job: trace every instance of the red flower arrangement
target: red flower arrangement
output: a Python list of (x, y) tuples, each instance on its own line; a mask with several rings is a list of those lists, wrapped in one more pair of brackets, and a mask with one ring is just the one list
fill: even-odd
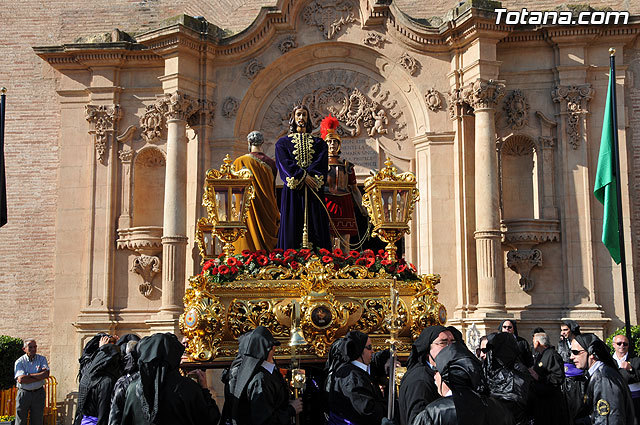
[(344, 267), (353, 265), (366, 267), (370, 272), (377, 273), (383, 270), (387, 273), (401, 280), (410, 281), (419, 280), (415, 265), (406, 263), (402, 257), (395, 263), (388, 259), (386, 251), (380, 250), (376, 253), (369, 249), (362, 252), (352, 251), (346, 253), (339, 249), (332, 251), (324, 249), (315, 250), (305, 249), (296, 250), (292, 249), (276, 249), (267, 254), (263, 249), (256, 252), (244, 250), (241, 254), (237, 254), (226, 259), (224, 253), (215, 259), (209, 260), (203, 265), (201, 274), (214, 283), (235, 281), (239, 274), (254, 275), (264, 266), (280, 266), (297, 270), (308, 261), (314, 254), (319, 257), (322, 263), (326, 265), (333, 264), (334, 269), (338, 270)]

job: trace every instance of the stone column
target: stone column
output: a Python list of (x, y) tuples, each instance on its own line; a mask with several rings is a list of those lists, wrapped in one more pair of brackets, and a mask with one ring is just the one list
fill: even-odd
[(504, 94), (504, 84), (498, 81), (478, 79), (464, 89), (464, 96), (467, 103), (473, 107), (475, 115), (475, 209), (476, 229), (475, 233), (478, 283), (478, 313), (484, 315), (503, 314), (505, 301), (500, 226), (499, 197), (499, 176), (497, 160), (495, 126), (495, 110), (497, 102)]
[(187, 144), (186, 129), (187, 121), (198, 109), (198, 103), (185, 94), (176, 91), (171, 94), (166, 94), (156, 102), (156, 106), (165, 115), (167, 122), (167, 135), (166, 172), (164, 202), (163, 233), (162, 301), (158, 319), (166, 322), (166, 330), (174, 331), (177, 327), (177, 319), (183, 308), (182, 302), (185, 286), (185, 272), (186, 250), (188, 239), (186, 235), (186, 192), (187, 170)]

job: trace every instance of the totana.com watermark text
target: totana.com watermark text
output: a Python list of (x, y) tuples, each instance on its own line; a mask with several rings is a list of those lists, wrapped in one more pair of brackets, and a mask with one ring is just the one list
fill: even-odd
[(627, 24), (630, 16), (629, 11), (583, 11), (574, 16), (571, 11), (528, 11), (525, 7), (521, 10), (494, 9), (497, 14), (496, 24), (523, 25), (586, 25)]

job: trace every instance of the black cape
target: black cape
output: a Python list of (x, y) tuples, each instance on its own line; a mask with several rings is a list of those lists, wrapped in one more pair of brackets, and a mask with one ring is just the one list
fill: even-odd
[(191, 379), (181, 376), (178, 369), (184, 347), (174, 334), (166, 333), (153, 335), (142, 339), (136, 347), (140, 357), (138, 363), (140, 376), (131, 383), (127, 390), (122, 421), (122, 425), (178, 425), (217, 424), (220, 417), (218, 408), (206, 389), (203, 389)]
[(564, 368), (564, 363), (561, 356), (552, 348), (546, 348), (542, 353), (538, 353), (535, 357), (533, 369), (538, 375), (538, 380), (532, 379), (532, 391), (535, 397), (534, 419), (536, 423), (554, 425), (563, 425), (568, 423), (569, 417), (568, 410), (565, 398), (562, 392), (562, 388), (565, 379)]
[(506, 319), (501, 322), (498, 328), (498, 332), (502, 332), (502, 326), (506, 320), (507, 321), (511, 322), (514, 329), (514, 334), (518, 347), (518, 356), (521, 363), (528, 368), (533, 366), (533, 357), (530, 346), (527, 340), (523, 338), (518, 335), (517, 324), (514, 319)]
[(387, 404), (378, 385), (374, 381), (369, 373), (350, 363), (345, 363), (338, 368), (333, 377), (328, 397), (330, 409), (332, 413), (351, 422), (356, 425), (380, 424), (387, 413)]
[(111, 395), (115, 384), (122, 372), (121, 366), (120, 349), (112, 344), (107, 344), (99, 348), (99, 349), (89, 364), (85, 369), (80, 382), (79, 391), (78, 411), (80, 415), (86, 416), (97, 417), (97, 425), (107, 425), (108, 423), (110, 409)]
[(401, 425), (411, 425), (418, 413), (424, 410), (427, 405), (440, 397), (437, 390), (434, 380), (434, 370), (429, 363), (428, 356), (431, 345), (441, 332), (448, 329), (439, 325), (435, 325), (424, 329), (413, 344), (407, 365), (407, 369), (403, 377), (399, 388), (398, 395), (399, 413), (398, 418)]
[(589, 379), (585, 399), (587, 403), (591, 408), (590, 419), (592, 425), (611, 425), (615, 424), (626, 425), (632, 425), (636, 424), (631, 395), (622, 377), (616, 369), (604, 363)]

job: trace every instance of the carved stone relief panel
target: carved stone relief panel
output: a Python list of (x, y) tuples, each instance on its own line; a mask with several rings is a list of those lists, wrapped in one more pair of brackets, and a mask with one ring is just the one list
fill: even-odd
[(508, 126), (512, 129), (517, 130), (521, 129), (528, 124), (529, 116), (529, 105), (524, 94), (521, 90), (513, 90), (505, 100), (503, 108), (506, 113), (506, 118)]
[(151, 256), (143, 254), (134, 259), (132, 264), (131, 271), (141, 276), (144, 282), (139, 285), (139, 292), (146, 297), (150, 295), (153, 289), (152, 282), (154, 278), (161, 270), (161, 260), (156, 256)]
[(428, 107), (431, 111), (436, 112), (444, 108), (443, 103), (442, 95), (434, 88), (430, 88), (425, 95), (425, 100)]
[[(320, 122), (325, 116), (332, 114), (339, 120), (341, 125), (338, 131), (343, 135), (342, 151), (345, 157), (355, 163), (371, 168), (378, 168), (377, 142), (384, 150), (401, 157), (412, 157), (414, 147), (404, 142), (408, 139), (407, 125), (395, 94), (373, 78), (353, 70), (339, 69), (332, 69), (315, 72), (307, 75), (282, 88), (265, 112), (262, 123), (256, 123), (264, 130), (265, 140), (265, 149), (268, 153), (273, 151), (273, 145), (278, 138), (287, 133), (289, 117), (294, 104), (301, 103), (309, 109), (314, 129), (318, 129)], [(357, 146), (357, 157), (349, 157), (350, 146)], [(363, 157), (371, 163), (362, 164)]]
[(147, 106), (143, 115), (140, 119), (141, 136), (144, 141), (150, 143), (159, 142), (163, 135), (163, 130), (166, 128), (163, 114), (157, 108), (155, 104)]
[(378, 33), (374, 32), (368, 32), (363, 39), (363, 43), (372, 47), (375, 47), (382, 48), (385, 42), (387, 41), (385, 37), (384, 37)]
[(108, 146), (108, 137), (113, 137), (113, 133), (115, 129), (115, 125), (122, 115), (121, 109), (119, 105), (85, 105), (86, 120), (91, 124), (92, 128), (89, 133), (93, 135), (97, 158), (100, 163), (106, 164), (106, 153)]
[(295, 35), (290, 35), (286, 37), (278, 44), (278, 48), (282, 54), (284, 54), (297, 47), (299, 47), (298, 46)]
[(419, 70), (420, 64), (417, 60), (407, 53), (405, 52), (400, 56), (398, 60), (398, 64), (402, 66), (413, 77), (417, 72)]
[(534, 282), (530, 277), (530, 273), (533, 267), (538, 266), (542, 266), (542, 252), (538, 249), (532, 249), (530, 250), (511, 250), (507, 252), (507, 266), (520, 275), (519, 283), (522, 289), (526, 292), (528, 292), (532, 290), (534, 286)]
[(302, 13), (303, 20), (306, 24), (317, 27), (323, 34), (324, 38), (328, 40), (333, 39), (335, 35), (341, 31), (344, 26), (356, 22), (356, 18), (357, 8), (352, 0), (313, 0), (310, 4), (306, 6)]
[(248, 62), (245, 66), (243, 70), (243, 75), (250, 80), (253, 80), (262, 69), (264, 69), (264, 65), (259, 61), (256, 59), (252, 59), (252, 60)]
[(226, 118), (231, 118), (235, 116), (237, 112), (239, 105), (239, 104), (238, 100), (232, 97), (227, 97), (223, 103), (222, 108), (222, 115)]
[(573, 149), (578, 149), (582, 135), (580, 125), (582, 116), (588, 113), (587, 105), (589, 101), (593, 96), (594, 91), (589, 83), (578, 86), (573, 85), (567, 86), (558, 86), (552, 92), (552, 97), (555, 103), (566, 103), (567, 125), (567, 135), (570, 143)]

